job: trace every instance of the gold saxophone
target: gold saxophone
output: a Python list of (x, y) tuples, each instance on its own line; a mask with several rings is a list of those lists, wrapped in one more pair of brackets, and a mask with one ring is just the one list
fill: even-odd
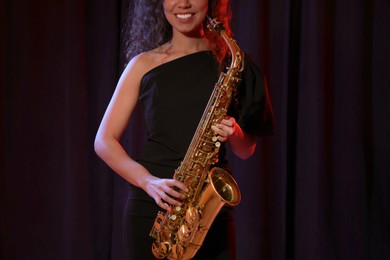
[(219, 148), (221, 144), (217, 139), (216, 133), (210, 127), (220, 122), (226, 114), (237, 85), (242, 80), (238, 77), (244, 66), (243, 54), (235, 41), (228, 36), (222, 23), (217, 19), (209, 19), (209, 29), (221, 35), (228, 46), (231, 53), (231, 63), (226, 73), (222, 72), (215, 86), (188, 150), (180, 166), (176, 169), (173, 178), (182, 182), (187, 186), (189, 191), (184, 193), (185, 197), (181, 206), (170, 206), (166, 213), (158, 212), (150, 234), (155, 239), (152, 245), (152, 252), (157, 259), (191, 259), (200, 247), (214, 219), (224, 204), (235, 206), (240, 202), (241, 195), (237, 184), (231, 175), (222, 168), (215, 167), (210, 170), (210, 166), (218, 161)]

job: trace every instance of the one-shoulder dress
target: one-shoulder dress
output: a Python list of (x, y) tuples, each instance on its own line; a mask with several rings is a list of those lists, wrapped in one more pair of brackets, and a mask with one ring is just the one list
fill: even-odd
[[(139, 100), (143, 107), (147, 139), (141, 157), (136, 160), (151, 172), (150, 173), (161, 178), (172, 178), (175, 170), (183, 159), (207, 104), (220, 73), (216, 62), (211, 51), (201, 51), (181, 57), (158, 66), (147, 72), (143, 77), (141, 81)], [(237, 90), (235, 101), (231, 104), (228, 114), (234, 117), (244, 131), (257, 136), (272, 134), (274, 129), (272, 109), (263, 75), (259, 69), (247, 55), (245, 61), (245, 68), (242, 74), (242, 80)], [(123, 219), (125, 248), (128, 252), (128, 259), (135, 260), (144, 260), (155, 259), (150, 251), (153, 240), (149, 235), (158, 211), (164, 211), (141, 189), (130, 185)], [(232, 209), (228, 207), (224, 207), (213, 223), (201, 248), (194, 259), (235, 259), (235, 248)], [(218, 166), (228, 169), (229, 165), (226, 159), (226, 147), (222, 145), (219, 155)]]

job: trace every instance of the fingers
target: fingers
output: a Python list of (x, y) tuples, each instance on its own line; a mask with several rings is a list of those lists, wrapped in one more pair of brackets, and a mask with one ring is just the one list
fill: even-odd
[(188, 190), (184, 184), (179, 181), (172, 179), (161, 179), (156, 183), (154, 183), (154, 191), (152, 196), (157, 204), (162, 208), (166, 210), (170, 209), (170, 205), (174, 205), (178, 206), (182, 204), (182, 201), (185, 197), (184, 192), (188, 192)]
[(222, 142), (225, 142), (227, 139), (229, 134), (229, 130), (228, 129), (224, 129), (225, 127), (220, 124), (218, 124), (211, 127), (213, 131), (217, 134), (217, 139)]
[(234, 125), (236, 122), (234, 117), (225, 116), (223, 120), (222, 118), (221, 124), (223, 124), (229, 126), (234, 126)]
[(167, 179), (168, 186), (172, 187), (176, 187), (182, 191), (184, 192), (188, 192), (188, 190), (187, 186), (183, 183), (177, 180), (173, 179)]
[(160, 207), (165, 210), (169, 210), (170, 208), (169, 204), (164, 201), (161, 199), (155, 199), (156, 204)]
[(235, 127), (234, 127), (236, 123), (234, 118), (232, 117), (225, 117), (220, 123), (213, 126), (212, 125), (212, 129), (218, 136), (218, 140), (224, 142), (228, 139), (229, 136), (233, 135), (235, 131)]

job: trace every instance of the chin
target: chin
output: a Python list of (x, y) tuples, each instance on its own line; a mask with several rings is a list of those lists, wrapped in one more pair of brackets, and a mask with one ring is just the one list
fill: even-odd
[(174, 30), (178, 31), (180, 33), (186, 35), (186, 36), (197, 37), (203, 36), (203, 30), (202, 25), (197, 25), (199, 26), (180, 26), (174, 27)]

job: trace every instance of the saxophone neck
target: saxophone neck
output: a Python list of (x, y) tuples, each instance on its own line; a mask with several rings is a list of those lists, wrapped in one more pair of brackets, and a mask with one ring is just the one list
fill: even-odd
[(218, 33), (223, 39), (227, 45), (230, 51), (231, 55), (231, 63), (229, 68), (228, 69), (228, 73), (231, 72), (242, 72), (244, 68), (244, 55), (234, 39), (233, 39), (226, 33), (225, 28), (222, 22), (218, 21), (220, 20), (216, 18), (213, 19), (207, 16), (208, 22), (209, 22), (208, 27), (209, 30)]

